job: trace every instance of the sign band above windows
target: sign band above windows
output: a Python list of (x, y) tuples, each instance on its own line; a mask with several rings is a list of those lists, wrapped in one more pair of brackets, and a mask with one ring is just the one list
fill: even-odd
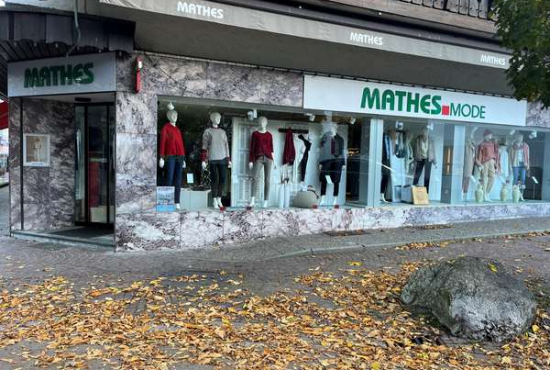
[(349, 45), (403, 54), (502, 69), (508, 69), (510, 56), (504, 54), (407, 37), (313, 20), (242, 7), (200, 0), (152, 0), (100, 0), (101, 3), (155, 13), (199, 20), (248, 29), (303, 38)]
[(452, 121), (522, 126), (526, 126), (527, 102), (513, 99), (418, 88), (374, 83), (315, 76), (305, 76), (304, 97), (304, 109), (323, 110), (385, 116), (403, 117)]

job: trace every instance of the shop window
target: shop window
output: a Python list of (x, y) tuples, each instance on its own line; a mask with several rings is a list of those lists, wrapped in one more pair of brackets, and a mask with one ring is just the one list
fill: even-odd
[(195, 103), (174, 98), (159, 99), (158, 138), (159, 138), (157, 184), (164, 189), (174, 189), (173, 203), (178, 203), (181, 210), (200, 210), (204, 209), (327, 208), (338, 206), (357, 206), (367, 204), (368, 161), (370, 146), (370, 122), (368, 118), (330, 112), (278, 111), (260, 106), (219, 103), (215, 105), (199, 102)]
[(549, 200), (550, 196), (548, 173), (549, 169), (545, 169), (544, 155), (550, 148), (549, 135), (543, 132), (475, 124), (455, 124), (443, 122), (410, 122), (394, 120), (385, 120), (384, 125), (382, 152), (382, 177), (380, 193), (380, 203), (396, 205), (413, 202), (412, 192), (426, 192), (430, 204), (447, 203), (451, 204), (524, 202)]

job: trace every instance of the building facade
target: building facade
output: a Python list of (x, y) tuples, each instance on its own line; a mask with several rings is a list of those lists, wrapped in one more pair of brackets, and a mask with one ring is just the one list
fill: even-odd
[[(116, 250), (186, 249), (254, 240), (268, 237), (448, 223), (488, 219), (534, 217), (550, 214), (550, 169), (543, 159), (550, 148), (550, 116), (534, 104), (513, 100), (505, 79), (509, 55), (491, 39), (491, 21), (484, 16), (448, 12), (453, 17), (468, 17), (461, 30), (440, 16), (438, 26), (427, 30), (421, 17), (405, 19), (399, 12), (401, 6), (418, 7), (413, 4), (396, 4), (393, 12), (363, 17), (363, 9), (349, 10), (350, 4), (340, 4), (340, 13), (329, 15), (320, 4), (305, 2), (299, 7), (233, 2), (186, 1), (128, 2), (102, 0), (86, 4), (90, 19), (111, 24), (123, 20), (136, 26), (123, 33), (135, 43), (131, 50), (124, 43), (95, 46), (95, 50), (80, 49), (70, 58), (36, 58), (8, 63), (11, 225), (12, 233), (67, 230), (78, 224), (113, 227)], [(72, 3), (59, 1), (54, 10), (60, 18)], [(12, 18), (29, 11), (23, 3), (23, 10), (12, 10)], [(445, 12), (434, 6), (429, 12)]]

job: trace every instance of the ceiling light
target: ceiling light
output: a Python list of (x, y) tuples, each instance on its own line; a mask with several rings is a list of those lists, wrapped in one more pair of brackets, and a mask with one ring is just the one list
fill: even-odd
[(355, 124), (356, 120), (356, 118), (352, 117), (350, 117), (350, 124), (353, 125)]
[(305, 116), (308, 117), (309, 121), (312, 122), (315, 120), (316, 116), (314, 114), (310, 113), (305, 113)]

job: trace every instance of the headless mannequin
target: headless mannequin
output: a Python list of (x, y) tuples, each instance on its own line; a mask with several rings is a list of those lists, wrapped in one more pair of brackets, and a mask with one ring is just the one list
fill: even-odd
[[(527, 174), (530, 169), (529, 147), (524, 141), (524, 136), (521, 134), (519, 134), (516, 139), (511, 149), (511, 154), (512, 154), (510, 163), (512, 168), (513, 178), (514, 185), (518, 185), (520, 193), (520, 200), (524, 201), (523, 196), (523, 192), (526, 186), (525, 185)], [(518, 156), (522, 156), (519, 159)]]
[[(249, 169), (254, 171), (254, 184), (253, 188), (255, 189), (259, 180), (258, 172), (262, 170), (258, 168), (258, 163), (250, 161), (249, 164)], [(258, 121), (259, 127), (257, 131), (261, 134), (267, 133), (267, 129), (268, 121), (266, 117), (259, 117)], [(270, 180), (266, 177), (270, 177), (271, 169), (267, 170), (264, 166), (264, 182), (268, 182), (266, 183), (269, 184)], [(249, 207), (255, 207), (256, 195), (254, 190), (250, 200)], [(264, 196), (263, 207), (267, 209), (269, 195), (264, 192)], [(272, 160), (272, 168), (277, 169), (276, 164)], [(270, 156), (274, 159), (275, 157), (275, 153), (273, 151)], [(269, 185), (268, 184), (265, 189), (269, 189)]]
[[(326, 135), (332, 139), (337, 135), (337, 124), (328, 124), (325, 133), (324, 132), (323, 137)], [(326, 195), (322, 194), (319, 201), (320, 206), (326, 205)], [(335, 176), (341, 175), (341, 171), (346, 171), (345, 170), (346, 168), (345, 164), (341, 166), (341, 170), (334, 174)], [(333, 197), (332, 205), (335, 206), (338, 204), (338, 196)], [(339, 178), (337, 182), (333, 179), (332, 179), (335, 190), (339, 187)], [(323, 166), (328, 164), (320, 163), (318, 167), (322, 174), (323, 170)], [(321, 182), (326, 181), (321, 174)], [(344, 157), (340, 159), (344, 162)], [(326, 167), (325, 170), (330, 171)], [(331, 143), (327, 143), (329, 144), (324, 145), (331, 145)]]
[(415, 155), (416, 166), (413, 181), (413, 185), (417, 186), (423, 170), (424, 172), (424, 184), (429, 194), (429, 187), (430, 183), (432, 166), (437, 168), (437, 164), (435, 156), (435, 150), (433, 141), (429, 134), (429, 129), (425, 126), (416, 140), (415, 151)]
[[(176, 127), (176, 123), (178, 118), (178, 113), (175, 109), (171, 102), (169, 103), (167, 107), (168, 107), (167, 117), (169, 121), (170, 124), (174, 127)], [(164, 168), (165, 162), (164, 158), (161, 157), (159, 160), (159, 166), (160, 168)], [(186, 163), (184, 159), (182, 162), (182, 169), (186, 168)], [(180, 205), (178, 201), (175, 205), (177, 210), (180, 210)]]
[[(221, 114), (217, 112), (212, 112), (214, 113), (211, 113), (209, 118), (210, 118), (211, 127), (215, 129), (218, 129), (221, 121)], [(223, 208), (223, 204), (222, 203), (220, 194), (215, 194), (219, 196), (217, 196), (213, 198), (213, 207), (216, 208)], [(203, 160), (201, 164), (204, 171), (207, 167), (207, 162)], [(232, 164), (231, 160), (229, 160), (227, 164), (227, 168), (231, 168)], [(222, 179), (218, 180), (222, 182)], [(225, 182), (225, 179), (223, 179), (223, 182)], [(213, 184), (214, 187), (217, 184)]]
[(499, 172), (500, 163), (498, 145), (494, 140), (493, 133), (488, 130), (486, 130), (484, 134), (484, 141), (479, 144), (477, 151), (478, 151), (476, 161), (482, 174), (482, 179), (485, 202), (491, 202), (489, 195), (493, 187), (495, 175)]
[[(463, 171), (463, 181), (462, 185), (463, 193), (463, 199), (466, 199), (469, 190), (470, 182), (473, 177), (473, 171), (476, 164), (475, 162), (476, 158), (475, 151), (474, 135), (478, 128), (474, 127), (469, 136), (466, 140), (465, 149), (465, 156)], [(473, 182), (477, 184), (477, 181)]]

